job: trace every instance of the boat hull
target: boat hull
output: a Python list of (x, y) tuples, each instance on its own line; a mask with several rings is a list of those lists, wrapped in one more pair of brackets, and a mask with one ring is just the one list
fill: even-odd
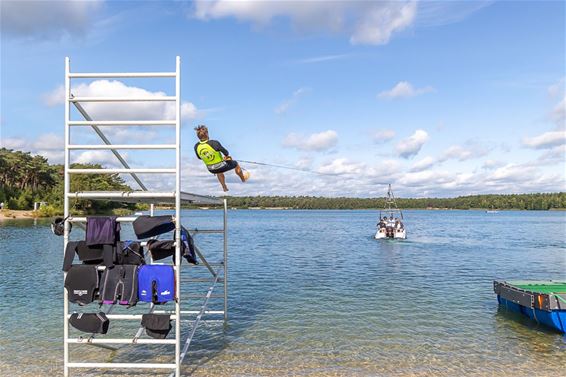
[(509, 311), (523, 315), (558, 332), (566, 333), (566, 303), (564, 302), (566, 295), (563, 282), (562, 288), (555, 282), (530, 282), (526, 281), (514, 282), (510, 282), (494, 281), (494, 289), (499, 305)]
[(406, 239), (406, 230), (402, 229), (394, 230), (391, 232), (387, 232), (384, 228), (376, 230), (375, 239)]

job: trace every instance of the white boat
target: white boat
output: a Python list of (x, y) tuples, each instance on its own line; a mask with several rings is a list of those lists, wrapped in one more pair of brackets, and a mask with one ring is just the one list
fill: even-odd
[(375, 235), (375, 239), (406, 239), (406, 230), (402, 220), (404, 220), (402, 211), (396, 206), (395, 199), (390, 185), (389, 184), (386, 202), (386, 208), (380, 212), (377, 228)]

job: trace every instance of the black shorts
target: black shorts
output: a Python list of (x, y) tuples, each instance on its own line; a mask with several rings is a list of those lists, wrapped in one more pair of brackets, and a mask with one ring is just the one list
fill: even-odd
[(209, 173), (210, 172), (214, 174), (223, 173), (227, 171), (231, 170), (237, 167), (238, 165), (237, 161), (233, 160), (228, 160), (224, 161), (225, 164), (219, 168), (215, 169), (209, 169)]

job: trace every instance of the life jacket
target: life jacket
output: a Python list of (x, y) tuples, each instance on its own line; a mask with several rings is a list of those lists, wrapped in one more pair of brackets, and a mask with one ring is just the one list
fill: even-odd
[(100, 312), (98, 313), (74, 313), (70, 316), (69, 321), (70, 325), (82, 332), (91, 333), (95, 333), (106, 334), (108, 330), (109, 324), (109, 320), (104, 312)]
[(208, 140), (204, 141), (200, 141), (197, 147), (197, 154), (199, 157), (205, 164), (208, 167), (222, 163), (224, 160), (221, 153), (213, 148), (208, 144)]
[(143, 302), (151, 302), (155, 304), (162, 304), (175, 299), (175, 278), (173, 266), (167, 265), (144, 265), (139, 268), (138, 278), (139, 300)]
[(99, 278), (98, 270), (96, 265), (72, 265), (68, 271), (66, 276), (64, 285), (67, 290), (69, 302), (76, 303), (82, 306), (90, 303), (94, 301), (95, 297), (98, 292), (100, 279)]
[(155, 314), (150, 313), (142, 315), (141, 326), (145, 328), (148, 335), (156, 339), (162, 339), (166, 338), (172, 327), (170, 319), (170, 315), (166, 314)]
[(138, 300), (137, 290), (138, 276), (138, 265), (117, 265), (112, 268), (106, 268), (102, 276), (102, 287), (100, 300), (102, 304), (114, 304), (117, 302), (122, 305), (134, 306)]

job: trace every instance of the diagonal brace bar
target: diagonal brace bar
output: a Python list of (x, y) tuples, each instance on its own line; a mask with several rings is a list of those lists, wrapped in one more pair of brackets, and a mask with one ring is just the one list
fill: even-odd
[(210, 272), (211, 273), (213, 277), (217, 277), (217, 272), (213, 269), (204, 256), (200, 251), (198, 247), (195, 244), (194, 249), (195, 247), (195, 252)]
[[(98, 135), (103, 141), (106, 145), (113, 145), (109, 140), (100, 129), (100, 128), (93, 124), (92, 123), (91, 127)], [(87, 121), (94, 121), (81, 105), (80, 103), (76, 102), (72, 102), (76, 108)], [(129, 165), (123, 158), (120, 153), (116, 150), (112, 149), (111, 151), (125, 168), (130, 169)], [(138, 184), (143, 191), (148, 191), (147, 187), (143, 183), (139, 178), (136, 173), (129, 173), (132, 177)]]

